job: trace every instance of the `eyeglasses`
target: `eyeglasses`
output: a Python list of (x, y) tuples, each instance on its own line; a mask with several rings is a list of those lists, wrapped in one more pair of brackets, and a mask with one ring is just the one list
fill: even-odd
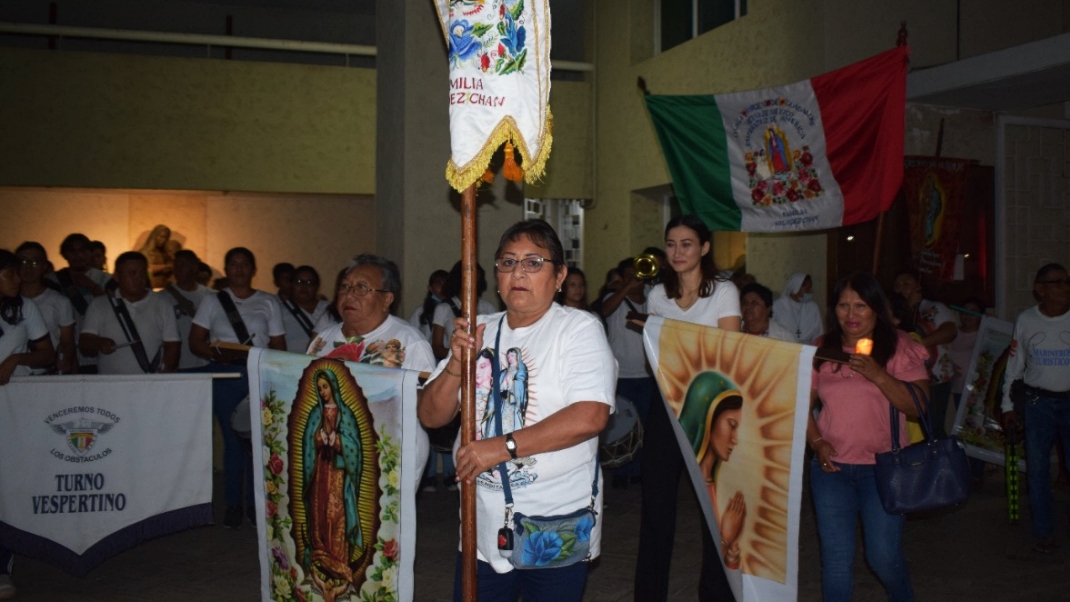
[(500, 273), (513, 273), (518, 263), (524, 273), (538, 273), (542, 268), (544, 263), (552, 260), (538, 256), (529, 256), (520, 260), (513, 258), (504, 258), (500, 259), (495, 262), (496, 270)]
[(358, 297), (366, 297), (369, 293), (374, 292), (386, 293), (390, 291), (383, 289), (374, 289), (362, 283), (353, 285), (345, 284), (338, 285), (338, 293), (339, 297), (343, 297), (351, 293)]
[(1070, 279), (1053, 279), (1051, 280), (1038, 281), (1037, 284), (1054, 285), (1059, 285), (1070, 286)]
[(294, 280), (294, 285), (315, 285), (319, 283), (313, 279), (303, 279), (299, 278)]
[(45, 261), (24, 259), (19, 262), (22, 266), (28, 266), (33, 267), (45, 265)]

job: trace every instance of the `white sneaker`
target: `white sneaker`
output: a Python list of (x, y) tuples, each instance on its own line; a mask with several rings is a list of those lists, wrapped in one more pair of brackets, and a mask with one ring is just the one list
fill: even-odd
[(5, 574), (0, 574), (0, 599), (7, 599), (14, 598), (16, 594), (16, 589), (9, 575)]

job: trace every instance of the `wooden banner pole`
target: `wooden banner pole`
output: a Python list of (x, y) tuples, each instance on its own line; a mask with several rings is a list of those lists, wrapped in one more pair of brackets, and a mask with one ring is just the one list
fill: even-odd
[[(476, 186), (473, 182), (462, 194), (461, 210), (462, 222), (462, 282), (461, 286), (462, 316), (468, 321), (468, 333), (475, 333), (477, 300)], [(476, 509), (475, 486), (461, 482), (462, 599), (466, 602), (477, 602)], [(465, 349), (462, 356), (461, 446), (466, 445), (474, 440), (475, 398), (475, 366), (476, 350)]]
[(881, 249), (884, 226), (885, 216), (886, 212), (882, 211), (878, 217), (877, 227), (874, 244), (873, 252), (872, 275), (877, 278), (880, 259)]

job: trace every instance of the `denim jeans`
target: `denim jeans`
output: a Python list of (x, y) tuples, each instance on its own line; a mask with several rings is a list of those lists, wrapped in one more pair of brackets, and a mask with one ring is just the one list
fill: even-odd
[(884, 587), (890, 600), (896, 602), (909, 602), (914, 597), (907, 564), (902, 552), (903, 516), (887, 514), (881, 504), (875, 483), (873, 465), (857, 465), (837, 463), (841, 471), (834, 473), (824, 473), (816, 459), (810, 464), (811, 488), (819, 533), (822, 565), (822, 589), (824, 602), (849, 602), (852, 597), (856, 526), (860, 516), (862, 521), (865, 558)]
[[(524, 602), (581, 602), (590, 563), (581, 561), (566, 567), (545, 569), (513, 570), (506, 573), (496, 573), (489, 563), (477, 560), (477, 599), (481, 602), (515, 602), (521, 595)], [(459, 551), (456, 557), (454, 594), (453, 601), (458, 602), (462, 599), (461, 569), (462, 563), (462, 556)]]
[(1051, 454), (1057, 435), (1061, 440), (1065, 449), (1070, 450), (1070, 401), (1053, 399), (1046, 397), (1026, 401), (1024, 421), (1028, 484), (1034, 536), (1039, 541), (1043, 541), (1054, 536), (1055, 531), (1054, 508), (1054, 498), (1050, 476), (1050, 462)]

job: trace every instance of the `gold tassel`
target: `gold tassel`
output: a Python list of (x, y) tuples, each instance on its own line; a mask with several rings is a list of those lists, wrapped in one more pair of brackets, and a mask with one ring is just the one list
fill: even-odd
[(495, 174), (492, 170), (488, 169), (483, 173), (481, 179), (482, 183), (488, 184), (492, 184), (495, 178)]
[(520, 182), (523, 178), (523, 170), (519, 167), (515, 161), (514, 152), (514, 148), (511, 141), (506, 141), (504, 151), (504, 162), (502, 170), (503, 176), (508, 180), (514, 182)]

